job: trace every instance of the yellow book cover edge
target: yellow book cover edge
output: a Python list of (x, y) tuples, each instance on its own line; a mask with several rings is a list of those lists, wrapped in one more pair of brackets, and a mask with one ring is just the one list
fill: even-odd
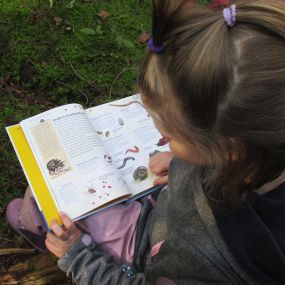
[(50, 226), (51, 222), (54, 218), (62, 225), (56, 205), (51, 195), (42, 173), (39, 167), (32, 151), (29, 145), (21, 126), (18, 124), (6, 128), (7, 131), (16, 153), (23, 169), (32, 191), (34, 195), (43, 217), (49, 228)]

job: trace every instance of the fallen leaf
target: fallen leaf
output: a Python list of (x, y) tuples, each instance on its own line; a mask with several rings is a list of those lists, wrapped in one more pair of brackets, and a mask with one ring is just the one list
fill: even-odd
[(108, 18), (112, 15), (110, 13), (105, 10), (101, 10), (97, 15), (102, 19), (103, 19), (103, 20)]
[(151, 35), (149, 33), (145, 32), (143, 32), (138, 38), (138, 42), (142, 44), (148, 43), (147, 42), (151, 37)]
[(97, 32), (93, 29), (89, 28), (83, 28), (79, 30), (81, 31), (80, 32), (90, 35), (95, 35), (96, 33)]
[(54, 19), (56, 25), (59, 26), (63, 21), (64, 20), (60, 17), (55, 16)]
[(29, 24), (34, 24), (39, 20), (42, 15), (39, 13), (32, 13), (34, 14), (30, 14), (27, 19)]
[(75, 0), (71, 0), (66, 6), (69, 10), (70, 9), (74, 8)]

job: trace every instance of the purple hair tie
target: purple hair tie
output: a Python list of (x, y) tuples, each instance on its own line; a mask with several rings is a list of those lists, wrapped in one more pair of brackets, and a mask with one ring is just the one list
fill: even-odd
[(153, 40), (154, 39), (149, 39), (147, 43), (147, 45), (149, 49), (150, 50), (155, 53), (160, 53), (164, 50), (164, 46), (163, 44), (159, 46), (155, 46)]
[(233, 27), (236, 21), (236, 5), (232, 4), (234, 5), (229, 6), (231, 7), (226, 8), (223, 10), (223, 14), (225, 21), (229, 27)]

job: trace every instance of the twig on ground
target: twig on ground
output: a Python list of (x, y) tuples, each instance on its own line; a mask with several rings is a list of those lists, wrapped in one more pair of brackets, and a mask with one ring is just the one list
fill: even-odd
[(71, 62), (69, 60), (69, 63), (75, 75), (86, 82), (96, 90), (97, 90), (97, 87), (90, 81), (86, 79), (80, 74), (75, 70)]
[[(12, 242), (13, 240), (6, 238), (2, 236), (1, 239), (9, 242)], [(0, 212), (4, 210), (4, 208), (3, 210), (1, 207)]]
[(109, 91), (108, 100), (109, 101), (111, 100), (112, 90), (114, 85), (116, 81), (119, 77), (120, 76), (125, 72), (128, 70), (132, 70), (132, 69), (136, 70), (138, 68), (136, 67), (127, 67), (125, 68), (118, 73), (115, 77), (112, 83)]
[(15, 248), (3, 248), (5, 249), (0, 249), (0, 256), (14, 254), (28, 254), (36, 252), (36, 250), (35, 249), (31, 249)]

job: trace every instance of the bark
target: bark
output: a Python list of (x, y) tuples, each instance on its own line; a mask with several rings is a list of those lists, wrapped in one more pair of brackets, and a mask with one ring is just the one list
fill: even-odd
[[(0, 284), (5, 285), (11, 284), (32, 285), (42, 285), (53, 284), (51, 285), (60, 284), (62, 285), (67, 284), (72, 284), (71, 281), (66, 278), (65, 274), (58, 268), (57, 263), (57, 259), (51, 253), (47, 252), (45, 253), (30, 257), (24, 256), (24, 258), (17, 262), (8, 269), (7, 272), (0, 272)], [(9, 254), (16, 254), (13, 251)], [(7, 248), (6, 255), (8, 251)], [(14, 250), (19, 250), (18, 248)], [(3, 249), (0, 250), (3, 252)]]

